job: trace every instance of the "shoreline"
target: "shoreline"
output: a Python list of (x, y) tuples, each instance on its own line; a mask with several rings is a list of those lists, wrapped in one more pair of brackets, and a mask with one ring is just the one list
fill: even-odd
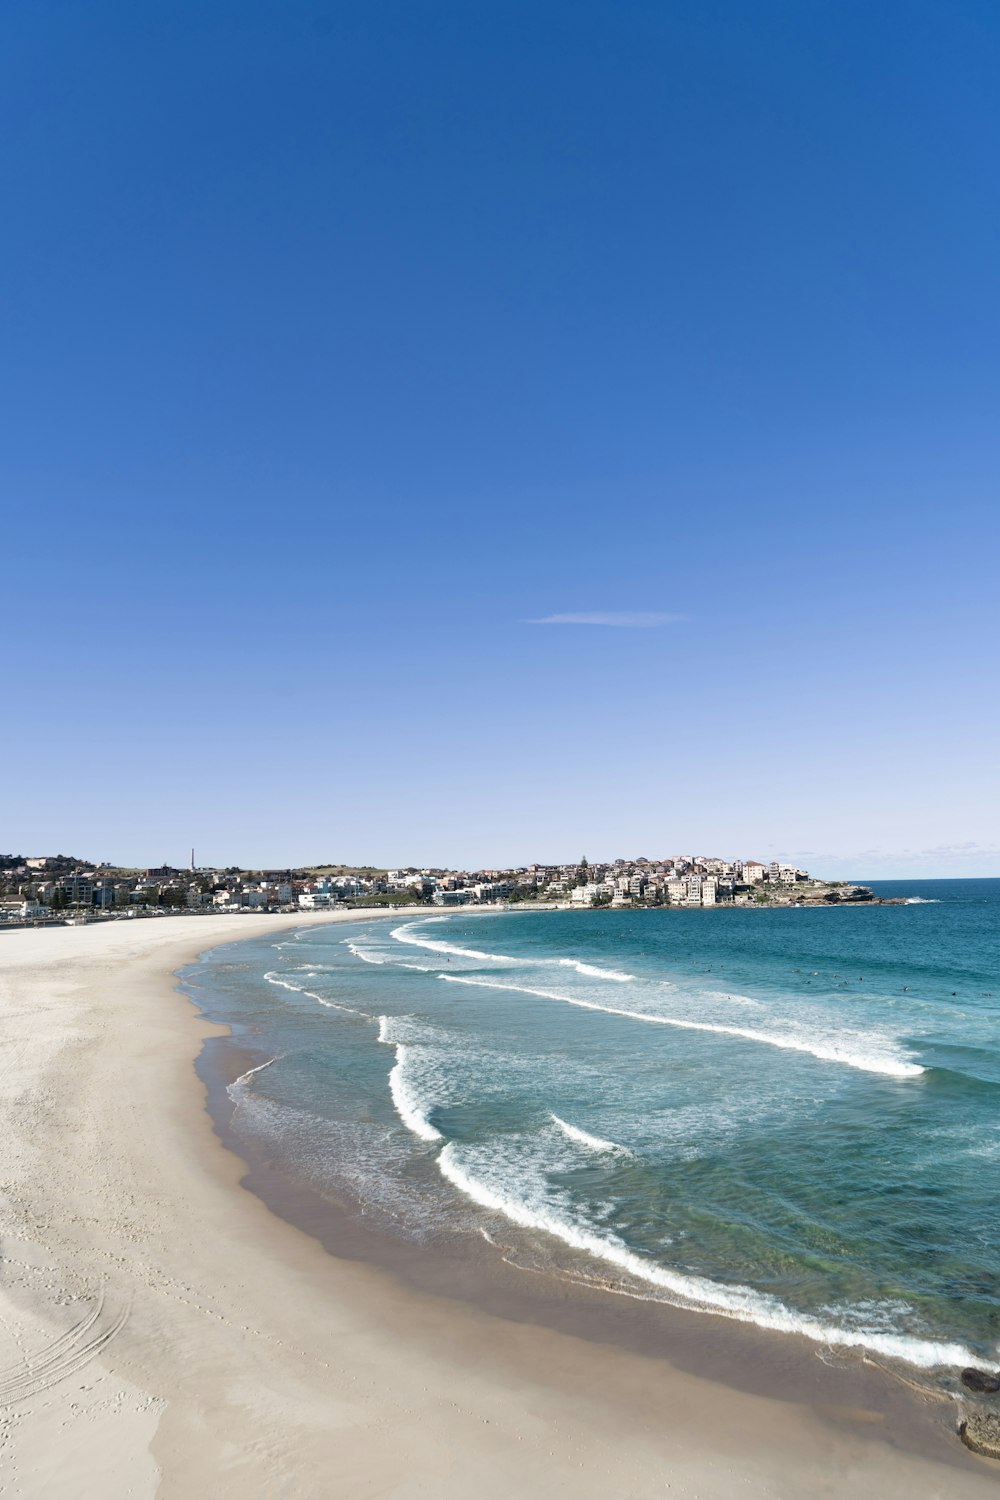
[(333, 1256), (380, 1267), (407, 1288), (486, 1308), (499, 1316), (562, 1331), (646, 1355), (668, 1358), (676, 1367), (736, 1390), (752, 1391), (799, 1405), (807, 1388), (818, 1401), (847, 1406), (863, 1397), (867, 1409), (911, 1426), (910, 1443), (927, 1452), (923, 1419), (914, 1422), (910, 1405), (898, 1399), (903, 1386), (919, 1391), (923, 1401), (951, 1403), (966, 1397), (957, 1378), (962, 1362), (925, 1368), (848, 1343), (823, 1342), (791, 1329), (775, 1330), (749, 1319), (731, 1317), (717, 1307), (673, 1301), (635, 1282), (628, 1286), (598, 1262), (577, 1269), (574, 1252), (559, 1243), (563, 1266), (539, 1265), (517, 1228), (499, 1216), (486, 1232), (437, 1227), (429, 1243), (420, 1235), (401, 1235), (370, 1217), (362, 1200), (327, 1183), (319, 1187), (273, 1159), (271, 1145), (237, 1130), (233, 1123), (238, 1104), (229, 1092), (232, 1084), (271, 1065), (274, 1042), (257, 1041), (224, 1006), (208, 1014), (223, 1023), (233, 1019), (242, 1035), (209, 1038), (197, 1062), (216, 1134), (248, 1167), (243, 1184), (263, 1200), (276, 1215), (319, 1240)]
[[(456, 1273), (479, 1258), (461, 1254), (436, 1271), (437, 1285), (413, 1285), (413, 1266), (383, 1266), (370, 1240), (347, 1247), (343, 1225), (336, 1255), (265, 1207), (259, 1163), (248, 1168), (214, 1133), (193, 1059), (210, 1072), (227, 1031), (196, 1015), (197, 1000), (177, 992), (175, 972), (208, 948), (283, 929), (379, 919), (371, 910), (320, 916), (215, 917), (209, 937), (204, 918), (12, 932), (0, 949), (0, 987), (10, 1063), (0, 1086), (5, 1142), (0, 1455), (15, 1495), (93, 1497), (299, 1494), (491, 1496), (662, 1494), (701, 1496), (844, 1494), (985, 1496), (994, 1493), (997, 1469), (963, 1450), (955, 1434), (960, 1404), (943, 1403), (931, 1421), (909, 1396), (859, 1409), (883, 1377), (831, 1370), (815, 1357), (807, 1394), (790, 1355), (778, 1358), (796, 1403), (732, 1385), (735, 1330), (704, 1314), (664, 1308), (676, 1332), (650, 1339), (650, 1305), (530, 1276), (537, 1320), (527, 1317), (523, 1288), (471, 1279), (468, 1298), (456, 1297)], [(684, 1369), (684, 1318), (691, 1319), (690, 1344), (717, 1378)], [(740, 1387), (753, 1384), (754, 1330)], [(910, 1430), (905, 1403), (923, 1419)]]
[(230, 920), (298, 925), (318, 921), (366, 921), (389, 916), (423, 918), (452, 915), (463, 911), (469, 914), (505, 913), (510, 914), (554, 912), (612, 912), (775, 911), (798, 909), (852, 910), (913, 904), (913, 898), (876, 896), (863, 900), (832, 901), (821, 898), (756, 902), (713, 902), (708, 905), (631, 903), (589, 905), (568, 901), (534, 901), (456, 904), (444, 906), (423, 903), (385, 904), (358, 907), (338, 906), (325, 911), (276, 909), (265, 911), (215, 912), (208, 910), (160, 910), (127, 916), (102, 913), (43, 919), (16, 919), (0, 922), (0, 933), (27, 931), (53, 931), (68, 927), (106, 927), (127, 921), (141, 922), (186, 919), (207, 922)]

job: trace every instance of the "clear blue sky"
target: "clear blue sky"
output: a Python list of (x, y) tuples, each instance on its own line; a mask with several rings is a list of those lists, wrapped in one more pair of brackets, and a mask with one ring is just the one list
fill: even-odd
[[(1000, 435), (1000, 12), (993, 0), (700, 0), (696, 3), (232, 0), (8, 0), (0, 20), (2, 353), (3, 849), (112, 859), (263, 863), (314, 860), (472, 864), (689, 851), (799, 858), (829, 874), (1000, 874), (997, 658)], [(565, 616), (642, 617), (639, 623), (529, 623)]]

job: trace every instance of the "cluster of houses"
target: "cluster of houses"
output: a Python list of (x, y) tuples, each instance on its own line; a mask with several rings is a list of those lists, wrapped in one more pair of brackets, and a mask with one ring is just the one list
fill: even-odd
[(8, 921), (73, 920), (83, 915), (134, 915), (156, 911), (322, 910), (347, 905), (428, 904), (440, 907), (538, 901), (583, 906), (665, 905), (705, 906), (793, 900), (792, 886), (811, 879), (806, 871), (782, 862), (734, 861), (683, 855), (660, 861), (623, 859), (592, 865), (585, 859), (574, 865), (532, 865), (506, 870), (459, 871), (437, 868), (332, 873), (302, 870), (255, 871), (195, 868), (193, 858), (187, 871), (165, 865), (131, 873), (103, 865), (91, 865), (61, 856), (0, 857), (0, 918)]
[[(584, 885), (578, 880), (567, 889), (572, 904), (617, 905), (641, 903), (658, 905), (713, 906), (720, 904), (747, 904), (764, 899), (791, 899), (787, 888), (810, 879), (809, 873), (795, 866), (775, 861), (765, 865), (757, 861), (732, 861), (692, 856), (681, 856), (663, 863), (641, 862), (629, 866), (622, 861), (611, 867), (596, 869)], [(566, 890), (565, 877), (551, 883)]]
[(565, 899), (573, 905), (636, 905), (714, 906), (721, 904), (747, 904), (764, 899), (792, 900), (789, 888), (811, 879), (807, 871), (783, 862), (733, 861), (683, 854), (664, 861), (619, 860), (610, 865), (589, 866), (584, 862), (572, 869), (545, 870), (547, 879), (541, 893), (550, 899)]

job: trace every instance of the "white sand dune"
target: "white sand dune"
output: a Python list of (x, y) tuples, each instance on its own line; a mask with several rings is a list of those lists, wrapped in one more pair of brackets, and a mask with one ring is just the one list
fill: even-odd
[(847, 1415), (729, 1391), (649, 1358), (406, 1290), (380, 1271), (335, 1259), (240, 1187), (242, 1165), (213, 1135), (192, 1061), (210, 1028), (173, 988), (169, 974), (205, 947), (279, 928), (280, 918), (178, 918), (0, 934), (0, 1494), (49, 1500), (111, 1500), (158, 1495), (168, 1500), (283, 1500), (287, 1497), (518, 1500), (752, 1496), (993, 1497), (996, 1477), (954, 1444), (950, 1404), (931, 1414), (926, 1458), (904, 1454)]

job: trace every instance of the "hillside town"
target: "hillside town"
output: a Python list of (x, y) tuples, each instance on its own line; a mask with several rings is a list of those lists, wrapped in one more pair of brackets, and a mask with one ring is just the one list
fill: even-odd
[(368, 867), (327, 866), (262, 870), (198, 867), (192, 853), (187, 869), (163, 865), (138, 871), (64, 856), (0, 856), (0, 922), (11, 924), (82, 921), (168, 914), (255, 911), (289, 912), (394, 906), (461, 907), (531, 902), (566, 907), (701, 907), (832, 904), (876, 899), (867, 887), (815, 880), (807, 871), (786, 863), (679, 855), (657, 861), (642, 857), (593, 863), (584, 858), (574, 864), (533, 864), (510, 869), (455, 870), (440, 868), (377, 869)]

